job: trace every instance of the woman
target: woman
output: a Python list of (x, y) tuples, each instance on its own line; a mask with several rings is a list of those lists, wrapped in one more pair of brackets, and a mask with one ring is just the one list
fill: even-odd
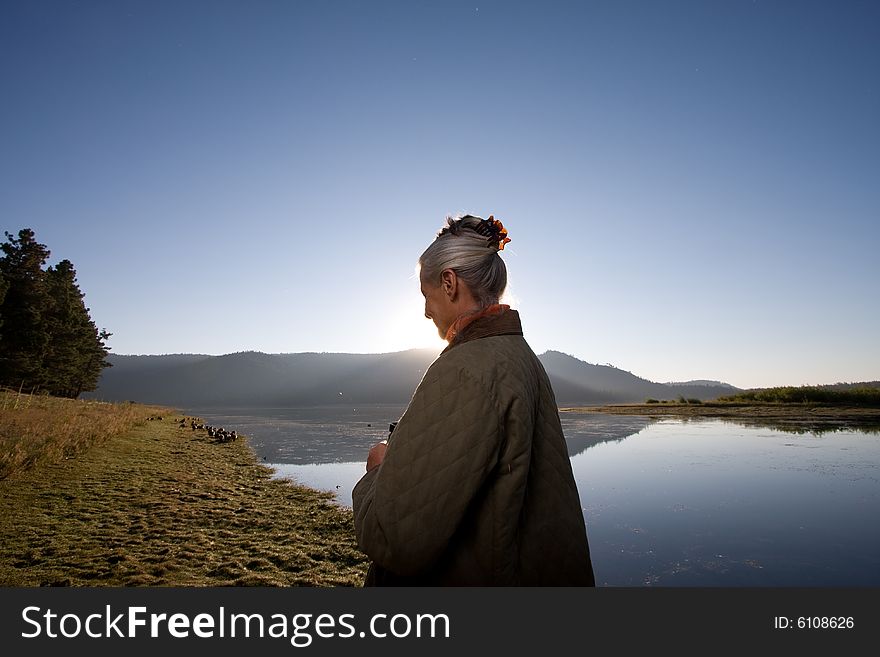
[(518, 312), (498, 303), (507, 283), (506, 267), (499, 253), (510, 240), (500, 221), (468, 215), (449, 220), (419, 260), (421, 291), (425, 298), (425, 314), (449, 343), (424, 376), (388, 441), (370, 449), (366, 473), (352, 492), (358, 546), (374, 561), (364, 585), (501, 585), (592, 586), (594, 581), (583, 515), (550, 382), (540, 362), (524, 340)]

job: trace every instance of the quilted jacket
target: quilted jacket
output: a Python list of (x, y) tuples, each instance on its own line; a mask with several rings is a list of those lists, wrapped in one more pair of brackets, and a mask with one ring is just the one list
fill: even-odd
[(365, 585), (540, 586), (592, 586), (594, 581), (583, 515), (551, 385), (543, 367), (523, 337), (518, 312), (510, 309), (498, 315), (481, 318), (465, 328), (429, 368), (390, 438), (383, 463), (365, 474), (353, 491), (356, 536), (361, 549), (374, 561)]

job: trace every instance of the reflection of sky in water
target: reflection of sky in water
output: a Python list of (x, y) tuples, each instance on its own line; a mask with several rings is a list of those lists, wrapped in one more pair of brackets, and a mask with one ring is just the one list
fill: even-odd
[(188, 412), (202, 417), (208, 423), (237, 431), (248, 436), (250, 443), (259, 457), (266, 462), (294, 464), (336, 463), (365, 461), (370, 446), (388, 437), (389, 424), (399, 419), (406, 407), (385, 405), (373, 405), (355, 408), (341, 406), (300, 408), (223, 410), (215, 413), (209, 409), (193, 410)]
[(339, 503), (350, 507), (352, 503), (352, 489), (365, 472), (365, 462), (350, 463), (310, 464), (305, 465), (289, 464), (271, 464), (275, 471), (276, 476), (288, 478), (311, 487), (332, 492)]
[(663, 421), (620, 443), (599, 445), (571, 459), (584, 508), (598, 582), (613, 585), (821, 586), (825, 585), (880, 585), (880, 528), (875, 520), (880, 509), (880, 436), (846, 432), (819, 437), (744, 427), (728, 423)]
[[(880, 586), (880, 474), (880, 436), (852, 431), (801, 435), (716, 421), (681, 421), (563, 413), (562, 418), (585, 515), (598, 584), (616, 586)], [(247, 434), (259, 457), (276, 469), (277, 474), (336, 494), (339, 503), (351, 505), (351, 489), (362, 475), (368, 447), (387, 436), (388, 423), (397, 419), (403, 408), (378, 406), (365, 409), (271, 409), (260, 415), (201, 413), (207, 420)]]

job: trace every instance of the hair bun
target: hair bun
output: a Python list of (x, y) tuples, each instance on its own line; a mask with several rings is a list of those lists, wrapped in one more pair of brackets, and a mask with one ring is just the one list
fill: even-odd
[(438, 233), (438, 237), (449, 234), (457, 236), (462, 234), (463, 230), (470, 230), (487, 239), (487, 247), (501, 251), (507, 243), (511, 241), (503, 224), (492, 215), (485, 219), (468, 214), (457, 218), (447, 217), (447, 225)]
[(489, 246), (496, 246), (499, 251), (503, 250), (506, 244), (511, 241), (506, 230), (501, 221), (495, 219), (493, 214), (486, 219), (481, 221), (481, 225), (487, 228), (489, 240)]

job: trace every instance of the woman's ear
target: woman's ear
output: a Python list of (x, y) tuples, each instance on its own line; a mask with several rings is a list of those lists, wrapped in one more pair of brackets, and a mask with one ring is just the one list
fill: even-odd
[(445, 294), (447, 295), (450, 301), (454, 300), (457, 290), (457, 276), (454, 271), (450, 269), (446, 269), (441, 272), (441, 285)]

